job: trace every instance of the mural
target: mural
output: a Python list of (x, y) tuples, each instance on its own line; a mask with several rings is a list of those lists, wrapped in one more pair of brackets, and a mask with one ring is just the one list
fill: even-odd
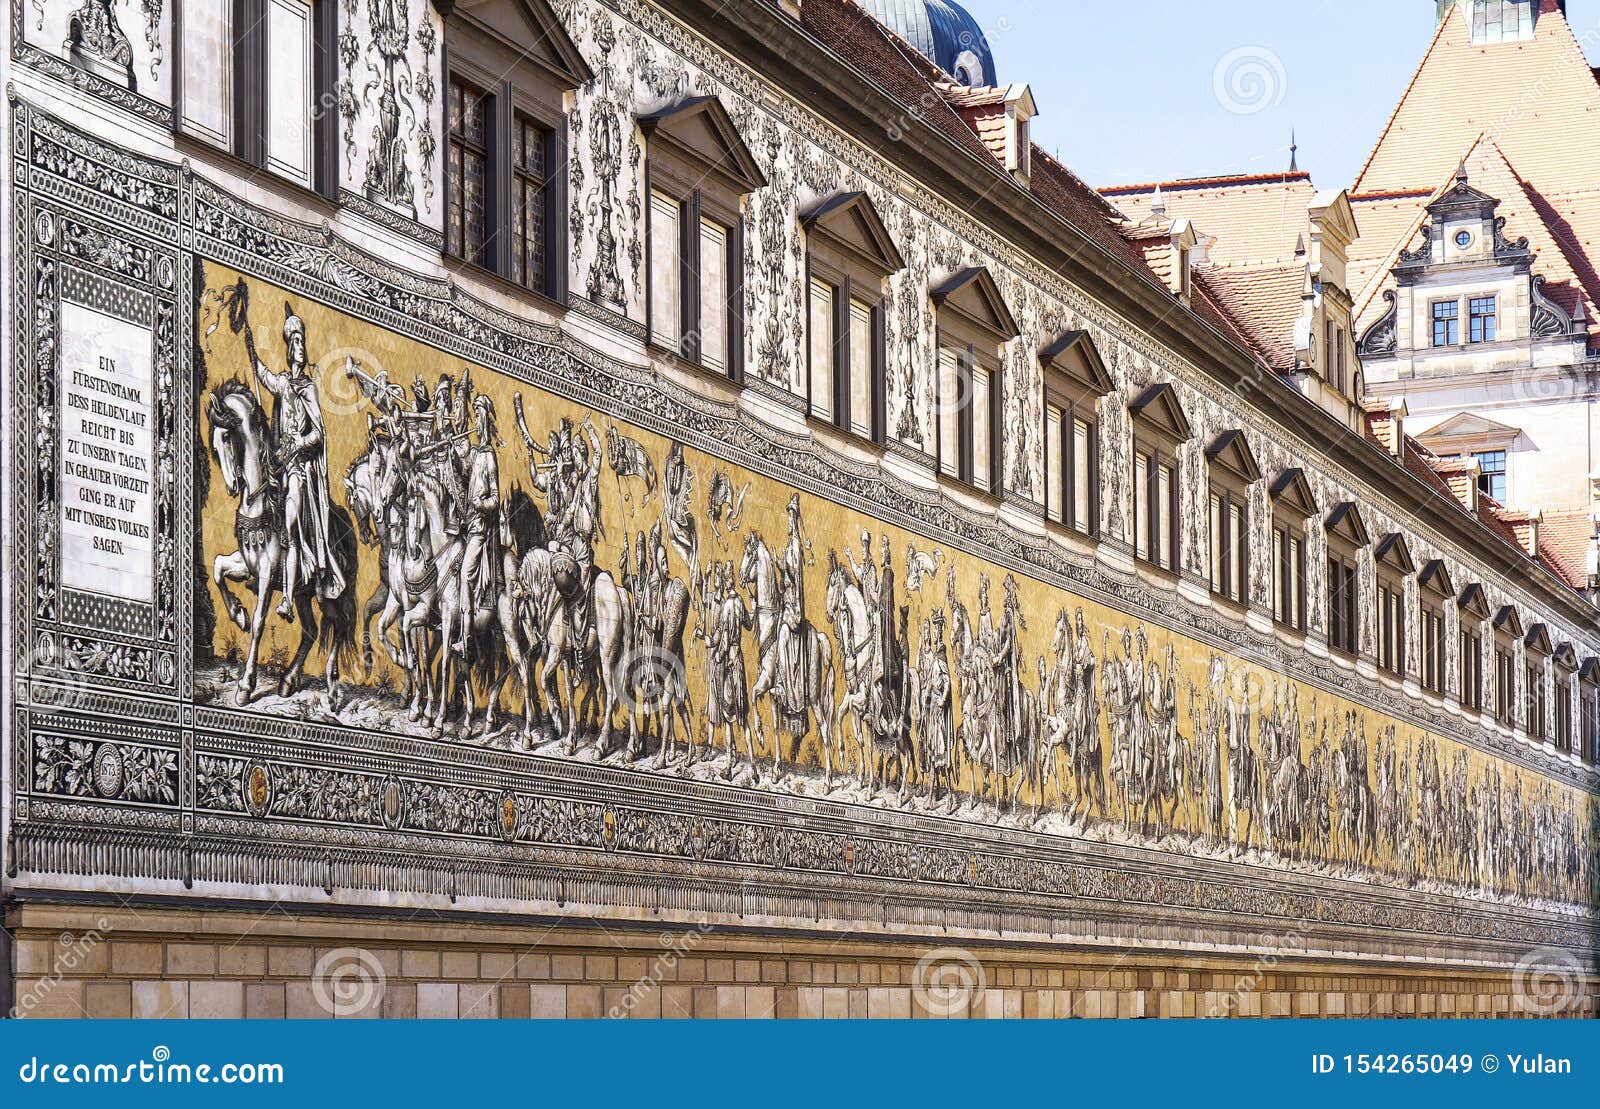
[(35, 48), (21, 56), (131, 106), (134, 98), (166, 106), (171, 104), (170, 45), (171, 23), (165, 0), (11, 0), (19, 6), (21, 46)]
[(205, 264), (195, 327), (202, 370), (199, 439), (210, 474), (199, 486), (206, 601), (217, 613), (212, 641), (197, 643), (197, 699), (272, 716), (650, 771), (1078, 837), (1430, 890), (1539, 903), (1581, 903), (1592, 896), (1599, 808), (1590, 796), (1325, 691), (1301, 686), (1218, 650), (906, 529), (871, 519), (669, 438), (401, 337), (223, 266)]

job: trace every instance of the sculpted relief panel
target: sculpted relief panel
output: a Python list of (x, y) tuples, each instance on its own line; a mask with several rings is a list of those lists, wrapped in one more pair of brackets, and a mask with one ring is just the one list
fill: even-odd
[(137, 102), (170, 107), (172, 102), (171, 51), (171, 5), (165, 0), (12, 0), (15, 31), (20, 31), (19, 54), (29, 61), (130, 107)]
[(582, 404), (373, 326), (268, 282), (208, 262), (195, 325), (203, 361), (200, 438), (209, 471), (197, 482), (209, 636), (197, 645), (196, 698), (253, 717), (404, 735), (464, 751), (486, 749), (648, 771), (665, 778), (732, 781), (752, 793), (821, 798), (1400, 886), (1543, 904), (1583, 902), (1589, 890), (1596, 804), (1585, 794), (1072, 592), (1060, 581), (974, 557), (958, 536), (878, 520), (792, 484), (731, 447), (714, 453), (651, 429), (665, 425)]

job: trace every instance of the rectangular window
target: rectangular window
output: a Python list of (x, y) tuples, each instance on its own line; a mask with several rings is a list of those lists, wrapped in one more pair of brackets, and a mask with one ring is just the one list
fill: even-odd
[(1329, 610), (1329, 646), (1349, 654), (1359, 652), (1359, 617), (1358, 574), (1354, 564), (1339, 558), (1330, 558), (1328, 568)]
[(1460, 686), (1462, 707), (1472, 711), (1481, 711), (1483, 707), (1482, 638), (1471, 631), (1463, 631), (1461, 635), (1460, 658)]
[(550, 132), (518, 113), (513, 126), (512, 171), (512, 213), (511, 278), (525, 287), (541, 292), (547, 292), (547, 163), (550, 153)]
[(1075, 417), (1072, 422), (1072, 497), (1069, 521), (1076, 530), (1095, 537), (1099, 534), (1098, 457), (1098, 440), (1096, 425), (1084, 419)]
[(1432, 303), (1433, 340), (1431, 344), (1435, 347), (1453, 346), (1459, 344), (1459, 302), (1452, 300)]
[(700, 332), (698, 346), (701, 364), (710, 370), (723, 371), (728, 367), (729, 350), (728, 230), (710, 219), (702, 218), (699, 230), (699, 290)]
[(650, 225), (651, 278), (650, 283), (650, 323), (652, 338), (659, 345), (681, 353), (681, 332), (683, 311), (682, 284), (686, 267), (682, 255), (682, 227), (683, 205), (676, 199), (659, 191), (651, 194)]
[(1503, 450), (1482, 452), (1475, 455), (1480, 467), (1478, 486), (1480, 493), (1492, 497), (1504, 506), (1507, 495), (1507, 452)]
[(1469, 340), (1473, 343), (1495, 342), (1497, 329), (1496, 298), (1491, 297), (1469, 299)]
[(460, 79), (451, 77), (448, 98), (448, 123), (449, 133), (448, 170), (449, 190), (447, 223), (448, 247), (452, 254), (474, 264), (488, 265), (488, 248), (488, 139), (490, 98), (480, 90)]
[(308, 188), (313, 184), (313, 109), (315, 86), (312, 56), (312, 10), (307, 0), (267, 0), (266, 38), (267, 60), (265, 83), (269, 101), (266, 113), (266, 168)]
[(1046, 403), (1047, 515), (1051, 519), (1089, 536), (1098, 536), (1098, 440), (1094, 423), (1080, 414), (1075, 404)]
[(836, 383), (835, 362), (836, 338), (836, 289), (825, 282), (813, 279), (810, 290), (809, 335), (809, 365), (810, 369), (809, 394), (811, 411), (817, 417), (829, 422), (833, 422)]
[(1420, 678), (1423, 688), (1434, 694), (1443, 694), (1445, 682), (1445, 624), (1442, 612), (1425, 606), (1422, 612), (1420, 632)]
[(1175, 570), (1177, 563), (1177, 512), (1179, 505), (1178, 477), (1173, 463), (1158, 453), (1143, 451), (1135, 451), (1134, 511), (1136, 556), (1161, 569)]
[(1273, 582), (1274, 618), (1280, 624), (1297, 631), (1303, 631), (1305, 626), (1305, 546), (1303, 538), (1291, 528), (1281, 525), (1274, 528), (1273, 547)]
[(1546, 701), (1543, 677), (1543, 666), (1536, 663), (1529, 663), (1526, 668), (1527, 710), (1526, 722), (1528, 735), (1535, 740), (1542, 740), (1546, 733)]
[(1594, 692), (1586, 690), (1581, 697), (1581, 740), (1583, 744), (1582, 757), (1591, 764), (1600, 762), (1600, 705)]
[(991, 372), (986, 368), (975, 363), (971, 368), (972, 398), (970, 414), (972, 452), (969, 481), (981, 490), (987, 491), (991, 488), (992, 454), (992, 417)]
[(1135, 521), (1135, 553), (1137, 558), (1150, 561), (1151, 543), (1150, 481), (1151, 461), (1149, 455), (1141, 452), (1135, 455), (1133, 516)]
[(232, 146), (232, 56), (234, 4), (218, 0), (209, 3), (185, 5), (182, 14), (182, 38), (180, 60), (181, 115), (180, 130), (224, 148)]
[(1397, 675), (1403, 674), (1405, 666), (1405, 642), (1406, 626), (1403, 593), (1402, 589), (1384, 584), (1378, 589), (1378, 628), (1379, 640), (1378, 661), (1381, 668)]
[(1065, 430), (1067, 415), (1060, 406), (1047, 403), (1045, 435), (1046, 495), (1046, 509), (1049, 520), (1066, 523), (1069, 519), (1067, 491), (1072, 470), (1067, 460), (1070, 456)]
[(1573, 751), (1571, 696), (1571, 686), (1569, 682), (1558, 680), (1555, 684), (1555, 744), (1560, 751), (1568, 753)]
[(1496, 670), (1495, 677), (1495, 712), (1497, 721), (1506, 726), (1513, 726), (1515, 717), (1514, 662), (1511, 652), (1504, 649), (1497, 649), (1495, 655)]
[(1228, 491), (1214, 490), (1210, 497), (1210, 582), (1213, 593), (1237, 603), (1244, 603), (1248, 550), (1247, 508), (1236, 495)]
[(960, 424), (954, 409), (962, 388), (964, 353), (950, 349), (941, 349), (939, 357), (939, 372), (938, 393), (940, 400), (938, 419), (938, 440), (940, 472), (953, 477), (960, 477)]
[(869, 438), (874, 436), (874, 402), (875, 382), (883, 366), (876, 340), (875, 307), (863, 301), (853, 298), (850, 302), (848, 382), (849, 426), (852, 433)]
[(1346, 392), (1348, 388), (1347, 346), (1345, 333), (1342, 328), (1337, 328), (1336, 333), (1337, 368), (1336, 377), (1336, 386), (1341, 393)]

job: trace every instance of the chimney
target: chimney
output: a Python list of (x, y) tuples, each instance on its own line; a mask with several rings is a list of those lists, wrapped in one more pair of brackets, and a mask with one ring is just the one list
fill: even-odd
[(1457, 499), (1468, 512), (1474, 516), (1478, 515), (1479, 479), (1482, 465), (1476, 456), (1470, 456), (1462, 462), (1459, 470), (1451, 474), (1448, 483)]
[(1535, 508), (1527, 513), (1528, 524), (1527, 529), (1527, 554), (1537, 562), (1539, 554), (1539, 537), (1542, 518), (1542, 510)]

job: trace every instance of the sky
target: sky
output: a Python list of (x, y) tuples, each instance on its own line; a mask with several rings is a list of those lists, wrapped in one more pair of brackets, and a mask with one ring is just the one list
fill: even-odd
[[(1291, 131), (1297, 137), (1299, 165), (1323, 188), (1349, 188), (1420, 61), (1435, 31), (1435, 0), (961, 0), (986, 32), (1002, 83), (1027, 82), (1040, 112), (1033, 125), (1033, 140), (1095, 186), (1217, 175), (1278, 171), (1288, 167)], [(1600, 29), (1600, 0), (1569, 0), (1569, 20), (1579, 36)]]

